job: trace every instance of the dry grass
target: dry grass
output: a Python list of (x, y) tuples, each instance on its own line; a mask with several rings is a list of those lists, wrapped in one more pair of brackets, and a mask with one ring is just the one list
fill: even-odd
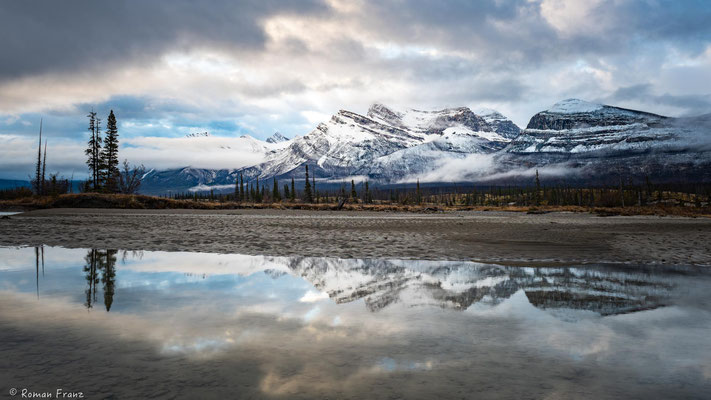
[[(198, 209), (209, 210), (232, 209), (274, 209), (327, 210), (338, 210), (337, 204), (314, 204), (283, 202), (279, 203), (252, 203), (218, 202), (168, 199), (154, 196), (113, 194), (85, 193), (81, 194), (65, 194), (54, 197), (46, 196), (35, 196), (12, 200), (0, 200), (0, 209), (20, 209), (27, 210), (53, 208), (108, 208), (131, 209)], [(711, 217), (711, 206), (697, 207), (663, 204), (658, 204), (645, 206), (617, 207), (548, 206), (529, 207), (525, 206), (444, 206), (432, 204), (414, 205), (386, 204), (361, 204), (347, 203), (339, 210), (348, 211), (380, 211), (430, 213), (458, 211), (494, 211), (523, 212), (531, 214), (539, 214), (564, 211), (569, 212), (592, 213), (602, 216), (623, 215), (621, 216), (638, 215), (701, 217)]]

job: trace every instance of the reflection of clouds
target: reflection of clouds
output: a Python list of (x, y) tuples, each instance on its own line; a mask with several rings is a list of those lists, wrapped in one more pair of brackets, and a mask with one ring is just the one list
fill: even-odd
[(142, 258), (138, 259), (129, 255), (126, 259), (122, 267), (138, 272), (180, 272), (188, 274), (199, 273), (209, 275), (249, 275), (267, 270), (290, 272), (287, 268), (287, 257), (281, 257), (254, 256), (237, 254), (224, 254), (180, 252), (146, 251), (142, 253)]
[[(9, 270), (14, 270), (35, 269), (35, 247), (0, 247), (0, 271)], [(80, 265), (84, 262), (83, 258), (86, 254), (86, 249), (70, 249), (59, 247), (52, 247), (44, 246), (45, 258), (45, 272), (52, 268)]]
[[(639, 282), (635, 276), (622, 272), (550, 269), (545, 276), (539, 269), (517, 269), (456, 262), (414, 262), (410, 269), (407, 261), (357, 260), (282, 258), (178, 253), (145, 252), (141, 261), (130, 258), (118, 268), (117, 283), (126, 282), (117, 293), (111, 313), (86, 311), (72, 292), (81, 293), (85, 284), (80, 273), (75, 280), (60, 280), (74, 274), (70, 268), (61, 271), (55, 293), (37, 300), (32, 292), (22, 293), (13, 286), (0, 293), (0, 323), (31, 332), (54, 332), (60, 329), (66, 337), (82, 337), (95, 343), (91, 349), (146, 344), (163, 363), (175, 357), (201, 362), (229, 363), (249, 356), (263, 373), (257, 385), (266, 395), (325, 397), (341, 389), (344, 397), (373, 397), (361, 391), (387, 379), (383, 390), (412, 390), (423, 397), (444, 381), (452, 387), (469, 388), (516, 377), (520, 385), (535, 389), (543, 378), (552, 382), (550, 391), (573, 397), (571, 371), (584, 370), (587, 380), (613, 382), (621, 376), (631, 379), (627, 384), (637, 386), (639, 377), (661, 376), (692, 388), (707, 384), (711, 359), (707, 335), (711, 328), (711, 314), (695, 301), (647, 311), (602, 317), (596, 312), (560, 307), (546, 309), (532, 305), (525, 288), (514, 285), (499, 293), (489, 291), (462, 312), (454, 306), (454, 300), (466, 305), (467, 298), (450, 298), (452, 293), (480, 295), (479, 289), (510, 284), (510, 279), (554, 280), (568, 271), (575, 282), (590, 279), (601, 282), (611, 275), (618, 286), (626, 279)], [(363, 303), (395, 287), (398, 300), (372, 313)], [(403, 286), (384, 286), (362, 297), (345, 294), (346, 289), (358, 292), (371, 283), (400, 283), (402, 275), (410, 278)], [(685, 291), (708, 297), (704, 279), (694, 287), (688, 282), (695, 277), (679, 281)], [(14, 284), (14, 271), (2, 271), (0, 282)], [(331, 293), (351, 299), (347, 302), (328, 301), (324, 287)], [(256, 273), (260, 270), (289, 271), (283, 276)], [(657, 274), (652, 280), (660, 284), (667, 278)], [(412, 382), (428, 382), (423, 390)], [(34, 350), (51, 354), (51, 348)], [(23, 345), (9, 351), (23, 352)], [(80, 261), (71, 264), (79, 271)]]
[(314, 290), (308, 290), (299, 300), (300, 302), (304, 302), (309, 303), (316, 302), (321, 300), (328, 299), (329, 297), (327, 293)]
[[(694, 375), (688, 375), (689, 368), (703, 377), (708, 374), (709, 352), (706, 345), (710, 319), (708, 314), (669, 309), (659, 309), (640, 313), (570, 322), (562, 321), (531, 305), (522, 291), (489, 309), (460, 312), (435, 308), (410, 308), (398, 304), (379, 313), (370, 313), (360, 304), (306, 303), (285, 299), (275, 300), (273, 306), (259, 307), (230, 302), (233, 313), (225, 313), (209, 299), (194, 297), (195, 304), (137, 314), (115, 313), (87, 313), (70, 298), (57, 298), (50, 302), (38, 302), (29, 294), (0, 292), (0, 308), (3, 321), (29, 329), (52, 330), (56, 327), (68, 327), (67, 335), (100, 337), (109, 331), (129, 343), (138, 340), (151, 343), (157, 354), (186, 356), (199, 360), (230, 360), (244, 353), (257, 358), (264, 373), (258, 386), (267, 394), (292, 396), (296, 392), (310, 398), (342, 387), (348, 393), (370, 385), (374, 380), (409, 374), (425, 379), (444, 379), (448, 382), (468, 382), (474, 373), (486, 379), (515, 373), (522, 354), (556, 374), (564, 374), (574, 365), (581, 367), (591, 360), (601, 369), (611, 366), (638, 374), (679, 373), (694, 382)], [(666, 360), (660, 364), (648, 363), (650, 359)], [(316, 309), (311, 318), (301, 318)]]

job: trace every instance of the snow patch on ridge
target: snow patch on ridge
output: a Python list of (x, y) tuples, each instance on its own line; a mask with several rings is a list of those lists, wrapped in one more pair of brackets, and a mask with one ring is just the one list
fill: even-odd
[(597, 111), (603, 108), (603, 105), (595, 103), (592, 103), (578, 99), (567, 99), (557, 103), (546, 111), (552, 113), (569, 114), (573, 114), (593, 112)]

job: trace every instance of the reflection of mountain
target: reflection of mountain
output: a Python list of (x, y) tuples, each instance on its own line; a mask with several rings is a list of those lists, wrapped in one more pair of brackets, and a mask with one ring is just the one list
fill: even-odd
[(350, 260), (303, 258), (294, 258), (289, 261), (290, 269), (330, 296), (335, 302), (342, 303), (363, 298), (367, 307), (374, 312), (393, 303), (402, 303), (409, 306), (432, 305), (448, 308), (465, 309), (476, 303), (496, 304), (508, 298), (519, 290), (523, 290), (531, 303), (538, 308), (564, 308), (588, 310), (605, 315), (624, 313), (659, 307), (665, 305), (671, 295), (675, 275), (683, 271), (666, 271), (662, 274), (646, 268), (614, 267), (610, 266), (554, 268), (548, 267), (525, 268), (521, 267), (508, 267), (465, 262), (362, 260)]
[[(247, 277), (265, 274), (275, 280), (290, 275), (304, 279), (337, 303), (346, 303), (362, 299), (369, 310), (376, 311), (397, 303), (408, 307), (427, 306), (464, 310), (476, 304), (497, 305), (521, 290), (533, 306), (544, 309), (572, 309), (592, 311), (606, 316), (655, 308), (671, 304), (677, 288), (683, 288), (690, 277), (707, 277), (705, 271), (688, 267), (652, 267), (620, 265), (557, 267), (512, 267), (471, 262), (451, 261), (349, 259), (303, 257), (274, 257), (233, 254), (215, 254), (146, 252), (132, 255), (124, 253), (121, 267), (143, 274), (178, 272), (190, 276), (231, 276), (236, 275)], [(116, 280), (116, 250), (89, 250), (85, 258), (86, 306), (90, 309), (96, 302), (99, 283), (103, 283), (104, 304), (108, 312), (112, 305)], [(40, 253), (36, 250), (36, 272), (39, 277)]]

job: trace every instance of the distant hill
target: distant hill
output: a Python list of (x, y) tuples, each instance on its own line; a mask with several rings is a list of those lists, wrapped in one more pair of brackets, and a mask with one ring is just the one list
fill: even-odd
[(0, 179), (0, 190), (4, 189), (8, 189), (20, 187), (29, 187), (31, 182), (23, 180), (18, 180)]

